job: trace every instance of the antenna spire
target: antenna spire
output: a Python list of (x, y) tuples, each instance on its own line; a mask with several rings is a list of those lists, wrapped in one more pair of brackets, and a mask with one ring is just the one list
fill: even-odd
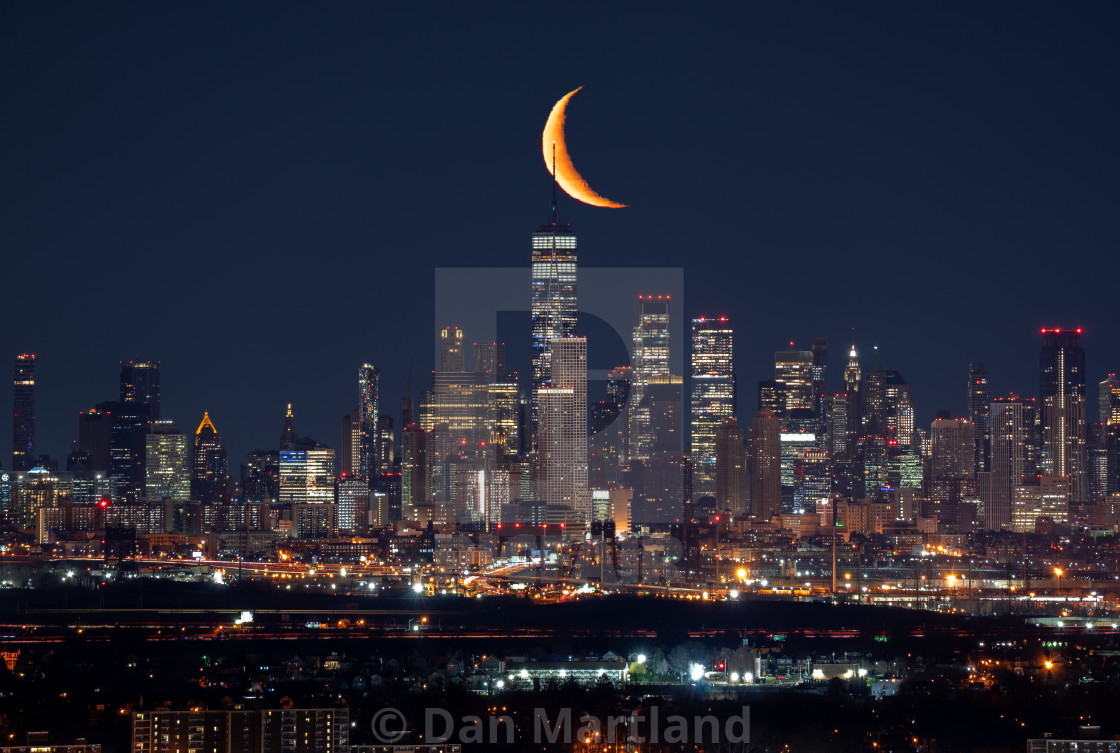
[(555, 139), (552, 144), (552, 175), (553, 179), (552, 186), (552, 225), (558, 224), (557, 211), (557, 192), (556, 163), (556, 144)]

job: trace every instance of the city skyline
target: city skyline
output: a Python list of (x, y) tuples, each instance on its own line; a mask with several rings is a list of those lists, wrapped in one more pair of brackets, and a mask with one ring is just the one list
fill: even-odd
[[(418, 26), (409, 10), (335, 9), (308, 18), (294, 8), (278, 8), (268, 30), (248, 23), (249, 10), (224, 9), (226, 25), (247, 30), (234, 40), (175, 10), (151, 8), (123, 15), (76, 10), (69, 26), (47, 8), (5, 8), (9, 55), (51, 62), (33, 69), (15, 66), (12, 170), (5, 184), (14, 308), (24, 326), (0, 332), (0, 353), (38, 353), (37, 442), (57, 456), (73, 436), (74, 415), (116, 394), (117, 360), (158, 359), (168, 375), (161, 413), (187, 426), (209, 410), (238, 457), (272, 439), (274, 419), (292, 402), (308, 435), (336, 447), (337, 417), (353, 407), (352, 369), (365, 361), (381, 367), (383, 403), (394, 405), (411, 372), (416, 386), (434, 366), (428, 343), (443, 323), (431, 320), (432, 270), (451, 265), (524, 266), (524, 230), (545, 219), (551, 180), (541, 164), (539, 133), (549, 106), (577, 85), (567, 144), (592, 186), (631, 205), (608, 212), (561, 198), (560, 215), (580, 235), (582, 268), (642, 263), (685, 268), (684, 316), (726, 315), (739, 324), (735, 366), (744, 379), (766, 371), (780, 344), (824, 335), (838, 352), (853, 328), (862, 354), (873, 346), (915, 386), (919, 424), (943, 409), (963, 411), (959, 373), (973, 360), (987, 365), (993, 394), (1032, 394), (1035, 333), (1040, 328), (1084, 326), (1089, 384), (1118, 369), (1120, 323), (1106, 293), (1107, 275), (1087, 274), (1114, 244), (1117, 104), (1106, 93), (1118, 65), (1107, 34), (1117, 10), (984, 12), (950, 7), (853, 12), (822, 6), (804, 16), (787, 9), (735, 9), (727, 23), (655, 10), (635, 18), (617, 9), (598, 13), (596, 25), (567, 24), (573, 43), (545, 62), (521, 32), (548, 24), (544, 8), (516, 20), (488, 11), (494, 49), (482, 55), (453, 32), (464, 9), (449, 9), (434, 26)], [(445, 164), (431, 155), (430, 143), (461, 137), (443, 115), (449, 108), (475, 114), (467, 135), (478, 146)], [(336, 295), (340, 279), (376, 278), (380, 310), (409, 312), (387, 319), (354, 296)], [(117, 269), (144, 270), (159, 297), (148, 303), (120, 293)], [(91, 320), (83, 302), (97, 300), (92, 319), (113, 322), (75, 338), (74, 322)], [(934, 305), (948, 291), (972, 290), (959, 312)], [(674, 85), (674, 108), (648, 109), (666, 83)], [(399, 59), (413, 64), (407, 77), (379, 76)], [(949, 29), (960, 43), (947, 50), (929, 29)], [(1021, 292), (1043, 278), (1051, 292), (1024, 300)], [(274, 48), (275, 33), (296, 31), (297, 45)], [(284, 294), (296, 304), (290, 313), (270, 302)], [(504, 84), (490, 89), (464, 85), (489, 77)], [(479, 190), (464, 190), (454, 174), (480, 181)], [(196, 40), (207, 39), (211, 57), (198, 58)], [(56, 272), (43, 276), (38, 259), (51, 259)], [(117, 57), (99, 55), (102, 43), (120, 51)], [(117, 154), (107, 170), (96, 154)], [(12, 456), (5, 431), (0, 456)]]

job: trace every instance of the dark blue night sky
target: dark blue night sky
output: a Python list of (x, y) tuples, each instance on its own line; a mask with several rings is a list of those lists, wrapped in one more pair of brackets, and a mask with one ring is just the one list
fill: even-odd
[[(79, 411), (116, 397), (120, 359), (161, 359), (164, 414), (192, 432), (206, 408), (225, 437), (234, 467), (247, 449), (277, 446), (285, 402), (294, 403), (299, 431), (337, 447), (340, 416), (357, 401), (356, 366), (365, 359), (381, 366), (385, 407), (395, 414), (411, 360), (420, 390), (432, 365), (434, 271), (438, 267), (527, 265), (530, 232), (548, 218), (550, 183), (540, 155), (540, 131), (554, 101), (583, 84), (569, 111), (569, 143), (576, 165), (596, 190), (633, 208), (607, 211), (561, 200), (560, 213), (579, 233), (581, 266), (679, 266), (685, 269), (687, 315), (724, 312), (735, 319), (742, 402), (753, 409), (755, 381), (772, 377), (772, 351), (819, 334), (829, 337), (833, 386), (838, 385), (852, 326), (867, 367), (871, 344), (915, 386), (920, 424), (942, 407), (963, 414), (968, 361), (985, 361), (994, 392), (1038, 392), (1039, 327), (1084, 326), (1092, 421), (1097, 381), (1120, 366), (1117, 241), (1120, 236), (1120, 6), (1114, 3), (730, 3), (722, 5), (590, 3), (23, 3), (0, 7), (3, 176), (0, 199), (4, 255), (3, 364), (23, 350), (39, 354), (38, 451), (65, 458)], [(3, 465), (10, 460), (10, 431), (0, 432)], [(4, 378), (0, 401), (11, 405), (11, 382)]]

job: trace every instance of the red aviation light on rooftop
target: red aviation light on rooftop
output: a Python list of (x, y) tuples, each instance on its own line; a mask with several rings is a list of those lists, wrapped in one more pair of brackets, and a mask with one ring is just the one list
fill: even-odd
[(720, 322), (725, 322), (727, 321), (727, 317), (726, 316), (722, 316), (718, 318)]

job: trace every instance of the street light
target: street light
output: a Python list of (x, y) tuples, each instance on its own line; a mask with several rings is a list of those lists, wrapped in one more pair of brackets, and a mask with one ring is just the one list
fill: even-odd
[(1054, 573), (1056, 577), (1056, 594), (1059, 598), (1061, 596), (1060, 583), (1060, 579), (1063, 574), (1062, 568), (1054, 567)]

